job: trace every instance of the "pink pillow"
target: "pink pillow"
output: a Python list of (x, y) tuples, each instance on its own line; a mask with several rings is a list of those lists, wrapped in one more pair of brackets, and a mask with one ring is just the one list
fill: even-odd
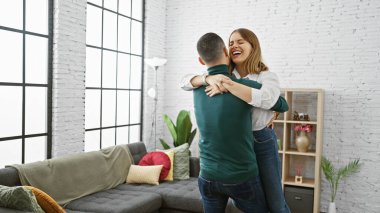
[(171, 163), (170, 159), (167, 154), (166, 154), (162, 152), (150, 152), (143, 156), (139, 163), (140, 166), (162, 165), (163, 165), (160, 175), (159, 180), (161, 181), (165, 179), (168, 175), (171, 168)]

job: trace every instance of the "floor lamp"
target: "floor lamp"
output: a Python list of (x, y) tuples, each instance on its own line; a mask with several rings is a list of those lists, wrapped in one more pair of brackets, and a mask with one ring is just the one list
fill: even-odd
[(145, 63), (154, 69), (155, 77), (154, 83), (154, 87), (149, 88), (147, 93), (149, 97), (154, 99), (154, 111), (152, 117), (152, 128), (154, 131), (154, 140), (155, 150), (156, 148), (156, 125), (157, 107), (158, 97), (157, 78), (157, 69), (167, 63), (167, 59), (155, 57), (152, 58), (146, 59), (145, 58)]

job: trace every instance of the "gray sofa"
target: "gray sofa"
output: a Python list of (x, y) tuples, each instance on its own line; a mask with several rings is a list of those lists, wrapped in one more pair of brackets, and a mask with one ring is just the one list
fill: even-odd
[[(164, 182), (157, 186), (145, 184), (123, 184), (111, 189), (98, 192), (75, 200), (69, 203), (65, 208), (68, 213), (96, 212), (101, 213), (150, 213), (154, 212), (167, 213), (203, 212), (198, 185), (197, 178), (200, 170), (198, 158), (190, 157), (190, 179), (186, 180), (177, 180), (170, 182)], [(18, 175), (17, 170), (11, 167), (0, 169), (0, 185), (13, 186), (21, 185)], [(144, 143), (140, 142), (138, 143), (132, 143), (127, 145), (129, 148), (135, 163), (136, 163), (147, 153), (146, 148)], [(0, 207), (0, 213), (5, 212), (16, 213), (22, 211), (13, 210)], [(238, 212), (229, 201), (226, 212)]]

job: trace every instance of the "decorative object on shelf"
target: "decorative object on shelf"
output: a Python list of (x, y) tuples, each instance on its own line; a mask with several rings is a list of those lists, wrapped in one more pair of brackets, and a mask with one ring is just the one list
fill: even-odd
[(308, 124), (296, 124), (294, 128), (295, 133), (296, 131), (296, 136), (295, 143), (298, 151), (301, 152), (307, 152), (310, 145), (310, 139), (306, 133), (310, 133), (312, 130), (312, 125)]
[(359, 171), (361, 164), (359, 163), (360, 159), (357, 159), (348, 163), (347, 165), (338, 169), (337, 169), (333, 166), (331, 161), (324, 157), (322, 157), (321, 166), (324, 174), (326, 178), (329, 183), (331, 192), (330, 196), (330, 202), (329, 206), (328, 213), (336, 213), (336, 209), (335, 200), (339, 183), (340, 180), (349, 176), (352, 174), (356, 173)]
[(150, 59), (144, 59), (145, 63), (154, 69), (155, 77), (154, 86), (147, 90), (149, 91), (147, 93), (149, 97), (154, 99), (154, 111), (152, 114), (152, 126), (151, 131), (154, 130), (154, 138), (155, 150), (156, 148), (156, 126), (157, 106), (158, 98), (157, 79), (157, 71), (159, 67), (164, 65), (167, 61), (167, 59), (155, 57), (154, 57)]
[(294, 111), (293, 116), (293, 120), (298, 121), (310, 121), (310, 118), (308, 114), (306, 113), (305, 113)]
[[(173, 122), (168, 115), (164, 114), (164, 120), (170, 132), (173, 139), (173, 147), (177, 147), (185, 143), (189, 143), (189, 148), (191, 144), (197, 131), (197, 129), (191, 130), (192, 128), (192, 123), (190, 117), (190, 111), (182, 110), (178, 113), (176, 124), (175, 126)], [(171, 148), (168, 144), (164, 139), (160, 138), (160, 141), (164, 149), (169, 149)]]
[(280, 139), (277, 139), (278, 150), (282, 150), (282, 143)]
[(303, 167), (301, 166), (296, 166), (295, 168), (296, 172), (295, 179), (295, 183), (297, 183), (301, 184), (303, 181), (302, 173)]

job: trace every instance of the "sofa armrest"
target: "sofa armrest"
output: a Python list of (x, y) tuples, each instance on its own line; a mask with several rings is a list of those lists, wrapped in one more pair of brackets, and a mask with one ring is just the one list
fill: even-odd
[(197, 177), (199, 176), (200, 168), (200, 162), (199, 158), (195, 157), (190, 157), (190, 177)]

